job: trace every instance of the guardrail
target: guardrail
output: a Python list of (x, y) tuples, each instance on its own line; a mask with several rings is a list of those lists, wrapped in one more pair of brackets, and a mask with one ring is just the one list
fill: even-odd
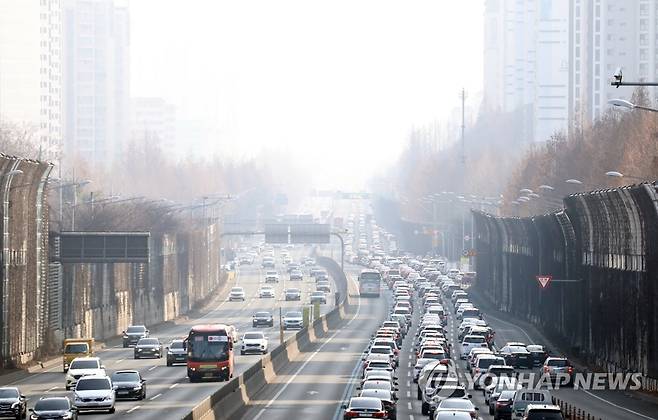
[(249, 403), (268, 383), (272, 383), (278, 374), (307, 347), (326, 335), (330, 330), (338, 327), (343, 320), (347, 319), (351, 304), (346, 277), (337, 262), (325, 257), (318, 257), (317, 262), (326, 269), (333, 277), (338, 288), (345, 291), (340, 303), (334, 309), (317, 319), (310, 325), (305, 327), (276, 347), (240, 375), (230, 380), (194, 407), (191, 412), (184, 416), (182, 420), (221, 420), (235, 418), (236, 413), (245, 408)]

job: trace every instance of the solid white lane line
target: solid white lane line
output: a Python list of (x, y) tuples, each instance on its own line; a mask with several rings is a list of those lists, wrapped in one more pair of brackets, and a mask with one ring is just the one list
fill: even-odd
[(140, 408), (142, 406), (138, 405), (128, 410), (127, 413), (131, 413), (136, 410)]
[(624, 407), (611, 402), (590, 392), (586, 390), (582, 389), (582, 391), (590, 396), (608, 404), (615, 407), (640, 417), (651, 420), (655, 420), (655, 418), (653, 417), (649, 417)]
[(57, 389), (59, 387), (55, 386), (51, 388), (46, 391), (46, 392), (50, 392)]
[[(298, 369), (275, 395), (272, 399), (270, 399), (263, 409), (260, 410), (257, 414), (252, 420), (258, 420), (262, 415), (281, 395), (287, 388), (297, 377), (302, 371), (325, 346), (325, 345), (329, 343), (340, 333), (344, 331), (344, 329), (339, 329), (330, 337), (324, 342), (320, 346)], [(361, 300), (362, 299), (358, 298), (357, 303), (357, 310), (351, 319), (347, 322), (346, 327), (355, 319), (359, 316), (361, 307)]]
[(158, 398), (163, 394), (159, 393), (149, 399), (152, 401)]

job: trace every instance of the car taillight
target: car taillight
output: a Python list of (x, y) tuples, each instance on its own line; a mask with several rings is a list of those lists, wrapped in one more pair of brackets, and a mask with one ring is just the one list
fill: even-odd
[(387, 411), (379, 411), (381, 412), (377, 412), (373, 413), (373, 417), (378, 418), (383, 418), (387, 417), (386, 412)]
[(570, 374), (574, 373), (573, 372), (573, 366), (572, 368), (571, 366), (567, 368), (567, 372)]
[(359, 415), (359, 413), (351, 411), (346, 411), (345, 414), (346, 417), (358, 417)]

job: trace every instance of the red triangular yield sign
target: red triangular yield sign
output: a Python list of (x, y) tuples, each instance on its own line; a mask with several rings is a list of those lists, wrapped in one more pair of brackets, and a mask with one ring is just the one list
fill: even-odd
[(549, 284), (552, 279), (552, 276), (550, 275), (537, 275), (536, 278), (539, 283), (540, 287), (543, 289), (545, 289)]

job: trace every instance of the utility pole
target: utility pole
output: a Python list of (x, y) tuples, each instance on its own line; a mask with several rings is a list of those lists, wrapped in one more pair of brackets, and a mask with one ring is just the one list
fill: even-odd
[(462, 115), (461, 132), (462, 154), (461, 159), (462, 161), (462, 165), (466, 166), (465, 165), (466, 160), (465, 153), (465, 96), (466, 98), (465, 90), (463, 87), (461, 92), (462, 110)]

